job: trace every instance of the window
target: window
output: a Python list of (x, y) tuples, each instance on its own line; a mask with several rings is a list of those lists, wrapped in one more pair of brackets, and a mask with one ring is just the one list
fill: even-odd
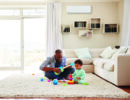
[(46, 31), (46, 18), (34, 18), (32, 19), (24, 19), (24, 63), (25, 61), (24, 65), (26, 66), (39, 67), (39, 66), (43, 60), (45, 55), (46, 45), (46, 39), (45, 35)]
[(20, 10), (8, 10), (10, 9), (2, 10), (1, 8), (0, 12), (0, 16), (20, 16)]
[(16, 67), (20, 67), (21, 63), (20, 65), (20, 21), (18, 20), (0, 20), (0, 66), (10, 67), (12, 66)]
[(24, 66), (24, 67), (28, 66), (32, 67), (35, 66), (39, 67), (39, 66), (43, 60), (45, 55), (46, 45), (46, 9), (32, 8), (34, 9), (23, 9), (19, 8), (21, 9), (0, 9), (0, 67), (20, 67), (20, 68)]

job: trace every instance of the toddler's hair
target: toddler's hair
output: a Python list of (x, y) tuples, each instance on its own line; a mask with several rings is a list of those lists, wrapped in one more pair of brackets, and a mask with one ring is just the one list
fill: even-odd
[(78, 59), (74, 62), (76, 64), (83, 65), (83, 64), (82, 60)]

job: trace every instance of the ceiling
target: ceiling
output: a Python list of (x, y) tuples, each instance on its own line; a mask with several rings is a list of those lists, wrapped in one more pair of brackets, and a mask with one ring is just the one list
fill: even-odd
[(119, 2), (121, 0), (0, 0), (0, 2), (43, 2), (50, 1), (54, 1), (67, 2)]
[(55, 0), (55, 1), (68, 2), (120, 2), (122, 0)]

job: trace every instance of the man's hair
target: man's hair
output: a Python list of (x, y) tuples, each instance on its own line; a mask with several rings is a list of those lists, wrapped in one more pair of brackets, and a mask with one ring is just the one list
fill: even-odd
[(78, 64), (82, 66), (83, 64), (82, 60), (79, 59), (77, 60), (73, 63)]
[(61, 53), (63, 52), (59, 49), (58, 48), (55, 52), (55, 54)]

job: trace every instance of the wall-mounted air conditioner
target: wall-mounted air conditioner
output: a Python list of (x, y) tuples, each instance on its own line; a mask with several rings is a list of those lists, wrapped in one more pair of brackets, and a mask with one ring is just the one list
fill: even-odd
[(67, 13), (74, 14), (87, 14), (91, 13), (92, 9), (92, 7), (90, 6), (66, 6), (66, 9)]

